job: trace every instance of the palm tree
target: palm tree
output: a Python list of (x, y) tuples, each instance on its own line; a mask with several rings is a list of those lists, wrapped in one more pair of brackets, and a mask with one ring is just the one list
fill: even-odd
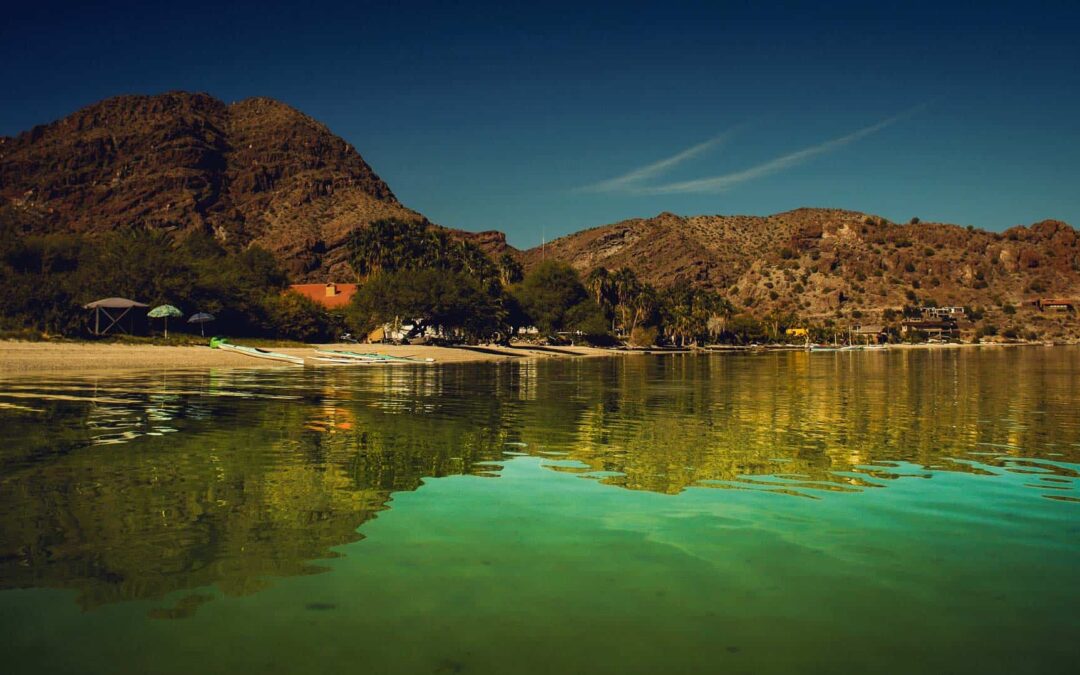
[(644, 325), (645, 321), (656, 312), (659, 305), (659, 296), (654, 287), (648, 284), (638, 284), (633, 297), (630, 301), (630, 314), (631, 322), (629, 328), (630, 333), (640, 325)]
[(512, 255), (508, 252), (504, 252), (499, 258), (497, 264), (500, 276), (500, 280), (504, 287), (508, 287), (521, 281), (524, 275), (521, 263)]
[(616, 303), (614, 278), (605, 267), (598, 267), (591, 271), (585, 280), (585, 285), (602, 311), (605, 317), (612, 321), (612, 328), (614, 331), (614, 307)]
[(633, 315), (632, 303), (641, 290), (641, 284), (633, 270), (627, 267), (623, 267), (613, 274), (612, 281), (616, 306), (620, 315), (622, 329), (626, 331)]
[(732, 303), (718, 294), (714, 293), (708, 308), (709, 314), (709, 318), (707, 321), (707, 333), (714, 339), (718, 337), (726, 330), (728, 322), (735, 313), (736, 309)]
[(373, 225), (366, 227), (358, 228), (353, 231), (349, 241), (351, 265), (359, 281), (381, 271), (381, 251), (382, 239), (377, 234)]

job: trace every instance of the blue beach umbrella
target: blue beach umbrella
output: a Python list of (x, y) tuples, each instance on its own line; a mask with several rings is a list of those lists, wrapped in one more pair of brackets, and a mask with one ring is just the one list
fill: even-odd
[(188, 323), (200, 324), (200, 335), (205, 336), (204, 328), (203, 324), (216, 320), (214, 316), (208, 313), (200, 312), (193, 315), (188, 319)]

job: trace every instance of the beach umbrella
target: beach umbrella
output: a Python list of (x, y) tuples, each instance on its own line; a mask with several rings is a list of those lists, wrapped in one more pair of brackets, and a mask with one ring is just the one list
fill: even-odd
[(165, 325), (165, 338), (168, 338), (168, 318), (173, 317), (181, 317), (182, 313), (179, 309), (171, 305), (163, 305), (152, 308), (148, 313), (149, 318), (163, 318)]
[(214, 316), (208, 313), (200, 312), (193, 315), (188, 319), (188, 323), (200, 324), (200, 334), (205, 336), (204, 328), (203, 324), (216, 320)]

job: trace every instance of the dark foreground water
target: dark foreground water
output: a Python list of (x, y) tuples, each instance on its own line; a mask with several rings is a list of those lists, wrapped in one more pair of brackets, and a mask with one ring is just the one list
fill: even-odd
[(6, 673), (917, 673), (1076, 673), (1080, 642), (1080, 348), (1008, 350), (635, 357), (479, 365), (0, 380), (0, 669)]

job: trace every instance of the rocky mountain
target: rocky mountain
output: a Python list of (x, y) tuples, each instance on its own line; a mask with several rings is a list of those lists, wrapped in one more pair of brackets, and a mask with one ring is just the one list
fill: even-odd
[[(234, 250), (257, 243), (274, 253), (296, 281), (348, 281), (353, 275), (346, 261), (349, 233), (379, 218), (426, 219), (402, 204), (356, 150), (317, 121), (282, 103), (259, 97), (228, 105), (208, 95), (176, 92), (153, 96), (122, 96), (91, 105), (63, 119), (0, 141), (0, 223), (23, 232), (101, 232), (130, 227), (156, 228), (179, 235), (196, 230), (208, 231)], [(588, 229), (521, 253), (508, 245), (503, 233), (450, 231), (495, 255), (510, 251), (530, 266), (547, 257), (565, 260), (584, 274), (597, 267), (630, 267), (643, 279), (661, 288), (681, 279), (718, 290), (735, 303), (756, 313), (790, 310), (809, 317), (855, 316), (924, 301), (991, 308), (1020, 307), (1037, 297), (1080, 298), (1080, 238), (1073, 227), (1052, 219), (999, 233), (939, 223), (894, 223), (875, 215), (832, 209), (801, 209), (769, 216), (679, 216), (669, 213)]]
[[(296, 281), (347, 280), (345, 244), (351, 229), (387, 216), (420, 221), (424, 217), (405, 207), (353, 147), (315, 120), (286, 105), (263, 97), (226, 104), (208, 95), (174, 92), (155, 96), (123, 96), (96, 103), (52, 124), (38, 126), (13, 138), (0, 136), (0, 217), (25, 232), (62, 231), (92, 233), (131, 227), (155, 228), (179, 234), (196, 229), (209, 231), (233, 249), (257, 244), (273, 251)], [(499, 246), (500, 233), (456, 233), (489, 246)]]
[(929, 300), (944, 305), (995, 307), (1020, 306), (1038, 297), (1061, 296), (1080, 299), (1080, 237), (1077, 230), (1060, 221), (1049, 220), (999, 233), (940, 223), (894, 223), (880, 217), (852, 211), (806, 208), (768, 216), (706, 216), (684, 217), (666, 213), (647, 219), (634, 219), (579, 232), (522, 253), (527, 267), (546, 257), (565, 260), (584, 274), (597, 267), (630, 267), (643, 279), (661, 288), (682, 279), (720, 291), (739, 306), (755, 308), (754, 312), (793, 310), (801, 315), (822, 317), (873, 312)]

